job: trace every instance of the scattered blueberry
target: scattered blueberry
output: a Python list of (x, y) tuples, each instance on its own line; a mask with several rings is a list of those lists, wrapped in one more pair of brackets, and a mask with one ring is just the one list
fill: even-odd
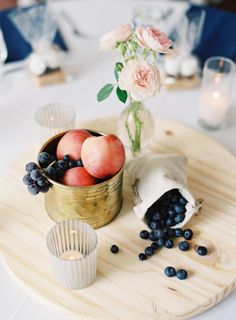
[(152, 230), (156, 230), (158, 227), (158, 222), (157, 221), (153, 221), (150, 223), (150, 227)]
[(173, 240), (169, 239), (167, 239), (166, 241), (165, 239), (165, 244), (164, 244), (166, 248), (170, 249), (173, 248), (174, 244)]
[(184, 234), (183, 235), (186, 240), (191, 240), (193, 236), (193, 231), (190, 229), (186, 229), (185, 231), (184, 229)]
[(190, 248), (190, 244), (186, 241), (181, 241), (178, 245), (179, 249), (182, 251), (188, 251)]
[(144, 253), (140, 253), (139, 256), (139, 260), (143, 261), (147, 259), (147, 255)]
[(30, 176), (30, 174), (26, 174), (23, 178), (23, 180), (24, 184), (29, 185), (33, 183), (33, 181)]
[(164, 270), (165, 275), (168, 277), (172, 277), (176, 275), (176, 271), (174, 267), (170, 266), (167, 266)]
[(175, 231), (175, 236), (178, 237), (182, 237), (184, 233), (182, 229), (180, 228), (176, 228)]
[(38, 157), (39, 164), (44, 168), (45, 168), (52, 162), (50, 154), (49, 154), (46, 152), (41, 152)]
[(173, 218), (169, 217), (168, 217), (165, 222), (166, 224), (166, 226), (171, 227), (175, 225), (175, 222)]
[(148, 256), (152, 256), (153, 255), (155, 250), (154, 249), (153, 247), (149, 246), (145, 248), (145, 254)]
[(164, 246), (165, 244), (165, 239), (163, 238), (161, 238), (157, 240), (158, 247), (160, 248)]
[(142, 230), (139, 235), (140, 235), (140, 238), (145, 239), (149, 239), (149, 232), (146, 230)]
[(119, 251), (119, 247), (116, 245), (112, 245), (110, 249), (110, 250), (113, 254), (117, 254)]
[(30, 173), (32, 170), (37, 169), (38, 169), (38, 165), (36, 163), (32, 162), (31, 162), (27, 164), (26, 165), (25, 169), (27, 173)]
[(183, 269), (180, 269), (176, 271), (176, 275), (179, 280), (183, 280), (187, 278), (188, 276), (188, 275), (187, 271)]
[(166, 232), (162, 229), (157, 229), (153, 231), (154, 234), (157, 239), (162, 238), (164, 237), (165, 233)]
[(198, 246), (197, 249), (197, 253), (202, 256), (203, 256), (207, 255), (208, 251), (206, 247), (202, 246)]
[(38, 169), (34, 169), (30, 172), (30, 176), (32, 180), (36, 181), (40, 178), (41, 178), (42, 175), (40, 170)]
[(155, 234), (154, 231), (155, 230), (151, 231), (149, 235), (149, 239), (152, 241), (156, 241), (158, 239)]
[(176, 213), (175, 212), (173, 208), (168, 208), (167, 211), (167, 213), (170, 218), (174, 218)]
[(71, 168), (73, 168), (77, 166), (75, 161), (71, 160), (68, 162), (68, 167)]
[(40, 187), (40, 191), (43, 193), (45, 193), (49, 191), (49, 186), (47, 185)]
[(175, 230), (171, 228), (167, 228), (166, 231), (166, 237), (170, 238), (174, 238), (175, 236)]
[(156, 242), (152, 242), (151, 247), (156, 250), (157, 249), (159, 248), (158, 243)]
[(157, 221), (162, 219), (163, 218), (163, 214), (161, 212), (157, 211), (158, 212), (154, 212), (153, 215), (152, 220)]

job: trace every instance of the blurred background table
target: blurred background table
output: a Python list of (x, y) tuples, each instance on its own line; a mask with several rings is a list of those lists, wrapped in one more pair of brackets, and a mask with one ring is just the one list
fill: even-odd
[[(118, 116), (124, 108), (114, 96), (101, 104), (96, 103), (96, 94), (103, 84), (113, 80), (113, 76), (111, 67), (116, 60), (115, 57), (98, 49), (98, 39), (103, 33), (120, 24), (130, 22), (135, 7), (142, 4), (148, 4), (154, 6), (162, 6), (174, 8), (178, 17), (186, 8), (186, 3), (178, 1), (173, 2), (167, 1), (98, 1), (93, 0), (87, 1), (66, 0), (55, 2), (53, 6), (60, 16), (62, 11), (66, 12), (75, 23), (82, 36), (76, 35), (69, 24), (65, 20), (61, 19), (66, 38), (74, 52), (70, 59), (71, 62), (78, 58), (78, 78), (73, 81), (58, 85), (49, 86), (41, 88), (35, 87), (29, 80), (25, 71), (20, 70), (13, 72), (6, 73), (1, 80), (0, 89), (0, 174), (2, 175), (7, 168), (19, 155), (33, 144), (38, 143), (38, 136), (33, 118), (36, 110), (42, 105), (52, 102), (61, 102), (71, 105), (76, 111), (78, 121), (99, 117)], [(155, 116), (178, 121), (210, 136), (222, 144), (232, 153), (236, 156), (236, 90), (233, 90), (232, 105), (229, 112), (226, 127), (217, 131), (205, 131), (198, 126), (197, 119), (198, 100), (200, 88), (188, 90), (168, 91), (163, 89), (158, 97), (150, 100), (147, 105)], [(38, 303), (27, 296), (8, 275), (3, 265), (0, 264), (1, 295), (0, 306), (0, 320), (50, 320), (68, 320), (65, 316)], [(236, 299), (236, 291), (212, 309), (193, 319), (204, 320), (233, 319), (236, 312), (235, 297)], [(13, 66), (12, 64), (4, 67), (5, 72), (9, 71)], [(233, 88), (236, 88), (236, 81)]]

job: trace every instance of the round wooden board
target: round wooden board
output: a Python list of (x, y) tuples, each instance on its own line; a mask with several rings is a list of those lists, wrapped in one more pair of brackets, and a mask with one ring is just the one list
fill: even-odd
[[(78, 291), (65, 290), (56, 284), (52, 273), (45, 241), (46, 234), (54, 222), (46, 215), (42, 195), (34, 197), (29, 194), (22, 182), (25, 163), (35, 159), (38, 150), (33, 148), (20, 157), (1, 180), (0, 207), (0, 245), (2, 255), (9, 271), (31, 294), (64, 312), (68, 312), (80, 319), (184, 319), (202, 312), (213, 306), (234, 289), (236, 281), (236, 159), (219, 144), (205, 136), (179, 124), (156, 119), (155, 139), (149, 149), (153, 152), (162, 153), (178, 152), (189, 158), (188, 174), (190, 187), (196, 198), (203, 198), (204, 202), (202, 210), (192, 218), (188, 226), (192, 228), (195, 236), (192, 243), (205, 244), (210, 250), (210, 255), (203, 257), (198, 256), (193, 249), (184, 253), (176, 247), (172, 250), (162, 249), (151, 258), (143, 262), (137, 259), (138, 252), (142, 252), (147, 242), (139, 238), (139, 231), (144, 227), (142, 222), (138, 221), (132, 210), (131, 189), (125, 178), (124, 187), (124, 201), (122, 210), (116, 219), (106, 226), (96, 231), (99, 239), (98, 252), (98, 272), (96, 282), (88, 288)], [(116, 122), (113, 118), (80, 124), (80, 128), (91, 128), (111, 132), (116, 132)], [(173, 278), (168, 278), (162, 273), (166, 265), (187, 268), (190, 279), (183, 281)], [(117, 244), (120, 248), (119, 254), (115, 255), (109, 251), (111, 244)]]

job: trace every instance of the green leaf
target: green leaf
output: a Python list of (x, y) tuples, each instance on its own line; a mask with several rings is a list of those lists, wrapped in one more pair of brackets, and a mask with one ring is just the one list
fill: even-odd
[(152, 51), (153, 56), (155, 60), (157, 59), (157, 55), (156, 51)]
[(123, 64), (121, 62), (117, 62), (114, 69), (114, 74), (117, 81), (118, 81), (119, 77), (119, 73), (123, 68)]
[(121, 90), (118, 86), (116, 89), (116, 93), (119, 100), (124, 103), (126, 102), (128, 96), (127, 91), (123, 90)]
[(108, 98), (112, 91), (114, 87), (114, 85), (109, 83), (110, 84), (107, 84), (103, 87), (102, 88), (98, 93), (97, 96), (97, 101), (100, 102), (106, 99), (107, 98)]

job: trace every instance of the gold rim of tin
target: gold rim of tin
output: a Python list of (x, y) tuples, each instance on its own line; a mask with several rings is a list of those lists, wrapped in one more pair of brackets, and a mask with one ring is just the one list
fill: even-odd
[[(116, 174), (109, 178), (99, 183), (89, 186), (68, 186), (51, 179), (48, 176), (47, 179), (49, 180), (51, 184), (53, 184), (57, 185), (66, 189), (71, 188), (82, 189), (86, 189), (97, 188), (98, 186), (102, 186), (109, 182), (115, 179), (124, 169), (125, 163), (124, 164), (122, 167)], [(61, 136), (64, 136), (69, 130), (62, 132), (55, 135), (45, 142), (38, 152), (38, 156), (47, 146), (57, 138)], [(108, 135), (108, 134), (104, 132), (91, 129), (86, 129), (82, 128), (79, 130), (85, 130), (92, 133), (97, 133), (103, 136)], [(42, 168), (41, 167), (38, 161), (37, 161), (40, 168)], [(76, 130), (77, 129), (73, 129), (71, 130)]]

